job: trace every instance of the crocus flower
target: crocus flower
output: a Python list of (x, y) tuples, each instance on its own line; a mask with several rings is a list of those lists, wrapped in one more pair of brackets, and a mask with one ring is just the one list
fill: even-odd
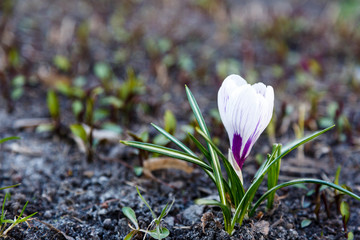
[(248, 156), (254, 144), (271, 120), (274, 106), (274, 91), (271, 86), (267, 86), (260, 82), (253, 85), (248, 84), (243, 78), (238, 75), (229, 75), (223, 82), (218, 93), (218, 106), (221, 118), (229, 137), (230, 143), (229, 160), (241, 179), (241, 170), (245, 160)]

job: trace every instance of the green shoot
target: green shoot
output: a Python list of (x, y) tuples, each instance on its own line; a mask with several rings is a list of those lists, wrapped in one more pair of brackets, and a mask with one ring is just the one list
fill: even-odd
[[(18, 225), (26, 221), (30, 218), (34, 216), (38, 212), (33, 213), (26, 217), (22, 217), (28, 203), (29, 202), (26, 202), (19, 216), (14, 218), (13, 220), (4, 218), (6, 214), (5, 207), (6, 200), (10, 197), (8, 192), (7, 194), (6, 192), (5, 197), (2, 206), (0, 218), (0, 237), (4, 237), (5, 238), (9, 232), (11, 230)], [(0, 190), (2, 189), (9, 188), (9, 187), (4, 187), (6, 188), (1, 188)], [(9, 186), (11, 187), (18, 186), (16, 185), (12, 186)], [(10, 224), (11, 225), (7, 227), (8, 224)]]
[[(169, 204), (169, 203), (165, 206), (158, 217), (156, 215), (146, 200), (144, 199), (139, 190), (138, 187), (136, 187), (138, 194), (143, 202), (147, 206), (150, 211), (153, 218), (152, 222), (151, 223), (146, 230), (140, 228), (134, 210), (129, 207), (123, 207), (122, 210), (123, 214), (130, 220), (133, 225), (128, 224), (130, 225), (128, 226), (132, 229), (127, 235), (124, 239), (129, 240), (131, 239), (140, 232), (146, 233), (145, 234), (144, 240), (147, 234), (156, 239), (163, 239), (167, 237), (170, 233), (168, 229), (164, 227), (161, 226), (161, 222), (164, 217), (169, 213), (175, 200), (172, 201), (170, 205)], [(150, 230), (149, 231), (150, 228), (154, 228)], [(154, 227), (152, 226), (155, 225)]]

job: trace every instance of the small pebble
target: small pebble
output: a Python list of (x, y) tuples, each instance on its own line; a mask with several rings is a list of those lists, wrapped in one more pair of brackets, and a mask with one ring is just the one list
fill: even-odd
[(103, 185), (107, 183), (109, 179), (107, 177), (103, 176), (101, 176), (98, 181), (101, 185)]
[(295, 239), (299, 237), (297, 236), (299, 236), (297, 231), (293, 229), (289, 229), (288, 233), (289, 231), (289, 238), (291, 239)]
[(98, 213), (100, 215), (105, 215), (107, 212), (107, 210), (103, 208), (99, 210)]
[(50, 210), (46, 210), (44, 214), (44, 218), (47, 218), (48, 219), (52, 217), (52, 214)]
[(113, 228), (113, 226), (112, 222), (110, 218), (108, 218), (103, 221), (103, 225), (105, 229), (109, 229), (108, 230)]
[(171, 216), (167, 216), (164, 218), (164, 222), (168, 225), (166, 226), (173, 227), (174, 226), (174, 222), (175, 218)]
[(184, 210), (183, 215), (184, 219), (188, 220), (192, 224), (194, 224), (199, 218), (203, 213), (204, 209), (204, 206), (202, 205), (192, 205), (190, 206)]

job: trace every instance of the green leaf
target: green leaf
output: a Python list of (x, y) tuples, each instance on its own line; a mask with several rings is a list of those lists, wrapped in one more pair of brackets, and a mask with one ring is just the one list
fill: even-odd
[(343, 193), (360, 201), (360, 196), (357, 195), (348, 190), (337, 185), (333, 183), (322, 180), (316, 179), (310, 179), (304, 178), (302, 179), (298, 179), (279, 184), (266, 192), (262, 195), (254, 205), (249, 214), (249, 216), (252, 216), (257, 208), (263, 200), (264, 201), (272, 192), (276, 191), (281, 188), (293, 185), (305, 183), (311, 183), (325, 185), (329, 187), (333, 188)]
[(150, 211), (152, 215), (153, 219), (156, 219), (156, 216), (152, 209), (148, 203), (143, 197), (140, 192), (137, 186), (136, 185), (137, 192), (141, 199), (143, 201)]
[(165, 131), (171, 133), (169, 134), (174, 134), (176, 130), (176, 127), (177, 123), (176, 119), (174, 115), (170, 110), (166, 110), (165, 114), (164, 115), (164, 121)]
[(133, 230), (125, 236), (124, 240), (130, 240), (139, 232), (137, 230)]
[(170, 205), (169, 204), (168, 202), (166, 205), (163, 209), (159, 217), (158, 218), (159, 221), (168, 214), (172, 207), (175, 201), (175, 200), (174, 198)]
[[(278, 160), (274, 165), (269, 168), (268, 177), (268, 189), (270, 189), (277, 185), (278, 181), (278, 176), (279, 178), (281, 160)], [(271, 193), (268, 198), (267, 207), (268, 209), (272, 209), (275, 195), (275, 192)], [(272, 157), (275, 158), (280, 154), (281, 150), (281, 145), (275, 144), (273, 147), (273, 152), (276, 154), (272, 154)], [(271, 159), (268, 161), (272, 161)]]
[(154, 238), (157, 239), (162, 239), (168, 237), (170, 233), (168, 229), (164, 227), (162, 227), (159, 229), (160, 235), (157, 231), (157, 229), (155, 229), (148, 231), (149, 235)]
[[(224, 185), (222, 175), (220, 163), (217, 155), (211, 144), (208, 143), (208, 148), (211, 156), (212, 162), (211, 161), (213, 171), (215, 178), (215, 182), (219, 193), (220, 199), (222, 204), (227, 205), (227, 203)], [(211, 139), (208, 129), (205, 122), (198, 105), (193, 95), (190, 90), (187, 86), (185, 86), (186, 92), (188, 99), (190, 105), (201, 130), (205, 133), (208, 138)], [(229, 216), (224, 215), (224, 221), (225, 229), (228, 230), (228, 225), (230, 221), (230, 219), (226, 218)]]
[(188, 135), (193, 142), (200, 151), (204, 156), (205, 158), (209, 160), (210, 164), (211, 162), (211, 157), (209, 152), (195, 137), (190, 133), (188, 133)]
[(102, 98), (100, 102), (102, 105), (113, 106), (113, 107), (118, 109), (123, 107), (124, 106), (124, 102), (120, 99), (114, 96), (109, 96)]
[(353, 240), (354, 238), (354, 233), (352, 232), (348, 232), (347, 240)]
[(17, 220), (15, 221), (18, 223), (20, 223), (24, 222), (36, 214), (37, 214), (37, 212), (33, 213), (30, 215), (26, 217), (22, 218), (22, 216), (28, 204), (28, 202), (26, 202)]
[(136, 215), (133, 209), (129, 207), (123, 207), (122, 210), (123, 214), (132, 222), (136, 229), (139, 229), (138, 221), (137, 220)]
[(1, 139), (0, 140), (0, 144), (1, 144), (7, 141), (14, 140), (19, 140), (20, 138), (21, 137), (11, 136), (13, 137), (9, 137)]
[(87, 135), (85, 130), (81, 124), (72, 124), (71, 126), (70, 124), (70, 128), (73, 134), (77, 136), (85, 143), (89, 142), (88, 141)]
[(62, 94), (66, 95), (65, 96), (78, 98), (82, 99), (84, 98), (86, 94), (84, 90), (80, 87), (74, 86), (70, 86), (70, 84), (68, 83), (62, 82), (58, 82), (56, 83), (55, 84), (56, 90)]
[(5, 212), (4, 208), (5, 210), (5, 204), (8, 197), (9, 199), (9, 193), (6, 193), (4, 199), (3, 203), (2, 208), (0, 219), (0, 223), (3, 223), (5, 218)]
[(339, 178), (341, 170), (341, 166), (339, 165), (336, 172), (334, 182), (334, 184), (339, 185)]
[(186, 153), (182, 152), (172, 149), (152, 144), (134, 141), (119, 141), (122, 143), (126, 145), (140, 149), (146, 150), (147, 151), (156, 153), (175, 158), (182, 160), (189, 161), (187, 162), (193, 163), (203, 168), (204, 169), (211, 171), (212, 169), (205, 163), (198, 158), (190, 155)]
[(205, 135), (205, 133), (198, 128), (196, 128), (196, 131), (206, 140), (208, 144), (210, 144), (215, 151), (222, 159), (232, 187), (231, 192), (227, 192), (232, 195), (231, 196), (231, 197), (234, 201), (235, 206), (237, 206), (245, 193), (245, 191), (241, 182), (241, 181), (233, 168), (228, 160), (217, 147), (214, 143), (209, 137)]
[(25, 79), (24, 75), (19, 75), (15, 76), (12, 80), (12, 86), (17, 87), (15, 88), (23, 87), (25, 83)]
[(94, 107), (95, 97), (91, 97), (87, 98), (86, 102), (85, 119), (85, 123), (90, 126), (93, 124), (94, 116)]
[(225, 205), (218, 201), (209, 199), (197, 199), (196, 198), (195, 203), (201, 205), (206, 205), (211, 206), (211, 205), (220, 207), (222, 210), (224, 217), (224, 218), (231, 219), (231, 212), (230, 208), (229, 208)]
[(344, 201), (342, 201), (340, 205), (340, 212), (343, 218), (344, 224), (347, 224), (348, 221), (350, 216), (350, 209), (349, 204)]
[(61, 70), (66, 72), (70, 69), (71, 65), (69, 60), (64, 56), (60, 55), (56, 55), (53, 60), (54, 63), (57, 68)]
[(110, 114), (109, 110), (108, 109), (98, 108), (100, 109), (96, 109), (93, 113), (93, 118), (94, 122), (103, 120), (103, 119), (107, 118)]
[(301, 228), (304, 228), (309, 226), (312, 222), (312, 221), (308, 219), (303, 219), (305, 220), (302, 220), (301, 224)]
[[(160, 127), (152, 123), (151, 125), (158, 131), (171, 141), (174, 143), (188, 154), (196, 158), (201, 161), (203, 161), (199, 158), (198, 158), (196, 154), (192, 151), (189, 148), (176, 138), (170, 134)], [(207, 169), (203, 168), (205, 172), (206, 173), (207, 173), (210, 178), (215, 182), (214, 174), (212, 173), (211, 168)], [(205, 162), (202, 163), (206, 164)]]
[(83, 76), (79, 76), (75, 78), (73, 82), (74, 82), (74, 86), (79, 87), (79, 88), (84, 87), (87, 82), (87, 79)]
[[(229, 232), (234, 228), (236, 222), (239, 222), (241, 224), (246, 212), (249, 205), (254, 195), (262, 181), (265, 175), (271, 166), (281, 159), (290, 152), (300, 146), (310, 141), (320, 135), (324, 133), (334, 127), (335, 125), (320, 131), (314, 133), (309, 136), (303, 138), (294, 142), (294, 143), (290, 144), (283, 148), (281, 154), (276, 158), (272, 161), (266, 161), (257, 172), (255, 176), (255, 179), (242, 199), (240, 203), (237, 207), (233, 216), (230, 227)], [(261, 202), (267, 198), (272, 192), (282, 187), (289, 186), (285, 184), (291, 183), (288, 185), (294, 185), (298, 183), (303, 183), (308, 181), (303, 179), (300, 181), (291, 181), (284, 184), (286, 185), (281, 184), (267, 191), (255, 204), (249, 214), (250, 217), (254, 214), (255, 210)], [(320, 183), (315, 181), (320, 181), (322, 180), (311, 179), (310, 182), (327, 185), (330, 183), (323, 181)], [(358, 196), (354, 194), (347, 190), (346, 194), (356, 198)], [(342, 190), (346, 190), (334, 184), (335, 188), (341, 188)], [(245, 200), (245, 204), (243, 203)]]
[(141, 175), (143, 172), (143, 167), (138, 166), (134, 166), (134, 169), (133, 169), (136, 176), (141, 176)]
[(12, 186), (1, 187), (0, 190), (9, 189), (7, 188), (12, 188), (16, 187), (20, 185), (20, 182), (19, 184), (11, 185)]
[(49, 90), (47, 96), (47, 103), (50, 114), (53, 119), (58, 119), (60, 115), (60, 107), (58, 98), (54, 90)]
[(152, 126), (163, 135), (167, 138), (174, 143), (183, 150), (190, 155), (197, 157), (195, 153), (192, 151), (184, 144), (169, 133), (165, 130), (158, 126), (152, 123), (151, 124)]
[(72, 104), (72, 110), (75, 116), (78, 116), (83, 110), (83, 105), (81, 101), (77, 100), (75, 100)]
[(94, 69), (95, 74), (99, 79), (104, 80), (109, 79), (111, 77), (112, 71), (110, 65), (104, 62), (99, 62), (95, 64)]
[(310, 141), (328, 131), (334, 127), (336, 126), (334, 125), (320, 131), (318, 131), (312, 134), (301, 139), (297, 140), (292, 143), (289, 144), (282, 148), (281, 154), (271, 162), (264, 167), (260, 173), (259, 171), (255, 174), (258, 175), (260, 174), (265, 175), (269, 168), (270, 167), (285, 156), (293, 150), (302, 145)]
[(240, 202), (240, 203), (236, 209), (231, 223), (231, 229), (233, 229), (235, 225), (236, 221), (237, 222), (241, 225), (243, 220), (245, 216), (248, 211), (250, 205), (264, 177), (265, 176), (260, 176), (257, 180), (252, 183), (249, 188), (245, 193)]
[(19, 87), (14, 89), (11, 91), (11, 99), (16, 100), (20, 99), (24, 92), (24, 89)]
[(15, 222), (20, 223), (21, 223), (26, 221), (30, 218), (37, 214), (37, 212), (36, 212), (34, 213), (33, 213), (29, 215), (26, 217), (20, 218), (22, 219), (17, 219), (17, 221)]

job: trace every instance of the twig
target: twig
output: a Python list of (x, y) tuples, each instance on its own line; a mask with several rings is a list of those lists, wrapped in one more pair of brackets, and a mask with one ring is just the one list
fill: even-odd
[(59, 234), (63, 235), (64, 238), (68, 240), (76, 240), (73, 237), (69, 236), (60, 230), (56, 228), (52, 225), (48, 223), (42, 221), (38, 219), (33, 219), (45, 225), (52, 230), (58, 233)]

